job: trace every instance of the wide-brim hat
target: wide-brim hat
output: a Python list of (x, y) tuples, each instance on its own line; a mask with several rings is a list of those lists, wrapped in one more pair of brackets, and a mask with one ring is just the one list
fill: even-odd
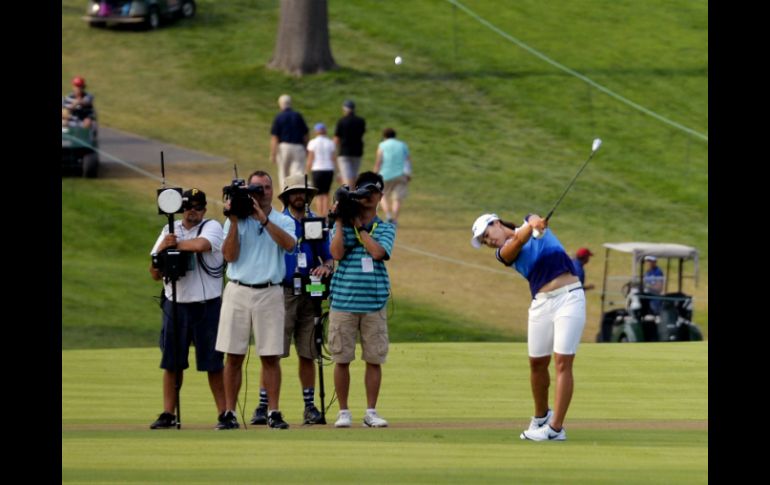
[(307, 189), (305, 185), (305, 175), (301, 174), (297, 174), (286, 177), (284, 183), (284, 187), (282, 191), (278, 196), (281, 200), (285, 202), (284, 197), (293, 191), (303, 191), (307, 190), (307, 203), (310, 203), (315, 195), (317, 194), (318, 190), (317, 188), (313, 187), (309, 181), (308, 182)]

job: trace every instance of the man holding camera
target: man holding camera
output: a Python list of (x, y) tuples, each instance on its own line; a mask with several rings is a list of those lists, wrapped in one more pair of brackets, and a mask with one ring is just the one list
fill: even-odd
[(220, 420), (218, 429), (234, 429), (239, 427), (235, 412), (237, 398), (241, 384), (241, 367), (249, 345), (250, 331), (254, 332), (256, 351), (261, 360), (263, 377), (269, 400), (267, 425), (272, 428), (285, 429), (289, 426), (283, 419), (278, 407), (281, 381), (280, 356), (283, 352), (284, 301), (281, 283), (286, 272), (284, 257), (287, 251), (292, 251), (296, 242), (292, 219), (272, 209), (273, 188), (271, 178), (266, 172), (256, 171), (248, 177), (249, 188), (234, 192), (239, 197), (249, 197), (253, 203), (250, 215), (231, 212), (232, 198), (225, 202), (225, 213), (228, 218), (224, 226), (225, 239), (222, 248), (224, 258), (228, 263), (227, 274), (229, 281), (224, 290), (216, 349), (227, 354), (224, 372), (226, 410)]
[[(331, 255), (340, 262), (331, 282), (330, 323), (328, 333), (329, 350), (335, 363), (334, 380), (340, 408), (334, 427), (351, 427), (352, 416), (348, 406), (350, 379), (349, 365), (355, 358), (356, 337), (360, 333), (362, 359), (366, 362), (365, 379), (367, 406), (363, 422), (368, 427), (386, 427), (389, 423), (377, 414), (376, 407), (382, 376), (381, 366), (386, 360), (389, 342), (385, 305), (389, 296), (390, 282), (384, 262), (390, 258), (395, 236), (395, 225), (382, 221), (376, 214), (377, 207), (382, 197), (384, 182), (382, 176), (372, 172), (364, 172), (356, 179), (356, 192), (348, 192), (344, 186), (338, 192), (334, 208), (335, 220), (331, 244)], [(345, 206), (354, 206), (354, 211)]]
[[(183, 369), (189, 368), (188, 355), (190, 342), (196, 346), (196, 370), (208, 372), (208, 380), (220, 417), (225, 409), (225, 393), (223, 383), (223, 354), (215, 349), (221, 303), (223, 256), (221, 250), (223, 239), (222, 226), (215, 220), (203, 219), (206, 212), (206, 197), (204, 192), (194, 188), (183, 193), (183, 218), (175, 222), (173, 234), (169, 234), (167, 225), (163, 229), (152, 250), (152, 254), (159, 254), (168, 249), (172, 248), (193, 254), (185, 255), (193, 258), (185, 274), (178, 279), (176, 286), (177, 316), (177, 328), (181, 331), (175, 340), (175, 326), (172, 320), (173, 310), (171, 281), (166, 279), (162, 299), (163, 319), (160, 341), (162, 356), (160, 367), (164, 369), (163, 380), (163, 412), (150, 427), (154, 429), (164, 429), (176, 427), (177, 423), (174, 411), (177, 405), (175, 388), (178, 371), (181, 386)], [(154, 280), (160, 280), (166, 269), (151, 264), (150, 272)], [(180, 348), (179, 363), (175, 354), (176, 348)]]
[[(299, 358), (299, 375), (304, 403), (303, 424), (318, 424), (325, 423), (324, 417), (314, 404), (315, 382), (315, 373), (314, 360), (318, 356), (313, 334), (315, 321), (316, 311), (320, 309), (320, 300), (316, 303), (303, 288), (311, 275), (321, 278), (329, 277), (333, 270), (333, 260), (329, 250), (329, 242), (327, 236), (320, 240), (306, 240), (302, 221), (306, 214), (306, 210), (317, 190), (314, 186), (305, 187), (305, 175), (290, 175), (286, 180), (283, 190), (278, 197), (284, 204), (283, 214), (291, 218), (297, 240), (297, 244), (292, 252), (287, 252), (285, 256), (286, 269), (283, 286), (285, 308), (283, 357), (289, 357), (292, 337), (294, 338), (296, 352)], [(260, 389), (260, 402), (251, 419), (251, 424), (264, 424), (267, 420), (268, 394), (263, 384)], [(316, 217), (309, 210), (306, 217)], [(295, 285), (295, 278), (299, 286)]]

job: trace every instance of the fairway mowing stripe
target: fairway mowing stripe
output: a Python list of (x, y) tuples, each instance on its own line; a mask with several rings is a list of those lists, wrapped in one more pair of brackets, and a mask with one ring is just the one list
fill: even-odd
[[(567, 421), (565, 425), (568, 429), (634, 430), (708, 430), (708, 420), (597, 420), (577, 419)], [(498, 430), (519, 430), (528, 426), (528, 420), (517, 421), (450, 422), (434, 422), (430, 421), (416, 422), (390, 423), (388, 428), (401, 430), (418, 429), (475, 429)], [(62, 432), (71, 431), (135, 431), (144, 430), (156, 432), (160, 430), (150, 430), (148, 425), (141, 424), (95, 423), (93, 424), (62, 424)], [(214, 430), (214, 425), (206, 425), (198, 423), (189, 424), (182, 424), (181, 430)], [(336, 430), (330, 423), (329, 425), (294, 425), (289, 430), (293, 429)], [(275, 431), (263, 426), (250, 426), (247, 431), (258, 430)], [(362, 426), (354, 426), (348, 429), (368, 430), (372, 429)], [(246, 428), (239, 428), (240, 432)], [(350, 432), (344, 430), (338, 432)]]

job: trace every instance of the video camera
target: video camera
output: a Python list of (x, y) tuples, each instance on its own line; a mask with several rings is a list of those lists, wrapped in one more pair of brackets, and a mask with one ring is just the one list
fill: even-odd
[(235, 178), (230, 185), (223, 187), (223, 198), (230, 201), (230, 210), (224, 209), (224, 216), (232, 214), (242, 219), (247, 217), (254, 213), (253, 200), (253, 196), (262, 196), (264, 193), (264, 186), (257, 184), (253, 184), (247, 186), (244, 179)]
[(364, 185), (353, 191), (346, 184), (339, 187), (335, 193), (334, 200), (338, 203), (335, 211), (330, 211), (328, 217), (330, 221), (341, 218), (344, 224), (351, 225), (354, 218), (359, 215), (360, 207), (360, 200), (368, 197), (378, 191), (377, 186), (371, 183)]

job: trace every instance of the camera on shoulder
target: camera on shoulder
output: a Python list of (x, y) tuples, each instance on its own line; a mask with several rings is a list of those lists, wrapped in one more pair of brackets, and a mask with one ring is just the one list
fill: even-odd
[(223, 198), (230, 201), (230, 210), (224, 209), (224, 216), (232, 214), (241, 219), (248, 217), (254, 213), (253, 201), (252, 197), (262, 196), (264, 193), (264, 187), (259, 184), (255, 184), (247, 185), (244, 179), (235, 178), (230, 185), (223, 187)]
[(330, 211), (328, 216), (331, 221), (340, 217), (345, 225), (352, 225), (353, 219), (360, 214), (361, 207), (360, 200), (368, 197), (378, 190), (374, 184), (367, 184), (355, 190), (351, 190), (349, 186), (343, 185), (336, 190), (334, 200), (338, 203), (335, 211)]

